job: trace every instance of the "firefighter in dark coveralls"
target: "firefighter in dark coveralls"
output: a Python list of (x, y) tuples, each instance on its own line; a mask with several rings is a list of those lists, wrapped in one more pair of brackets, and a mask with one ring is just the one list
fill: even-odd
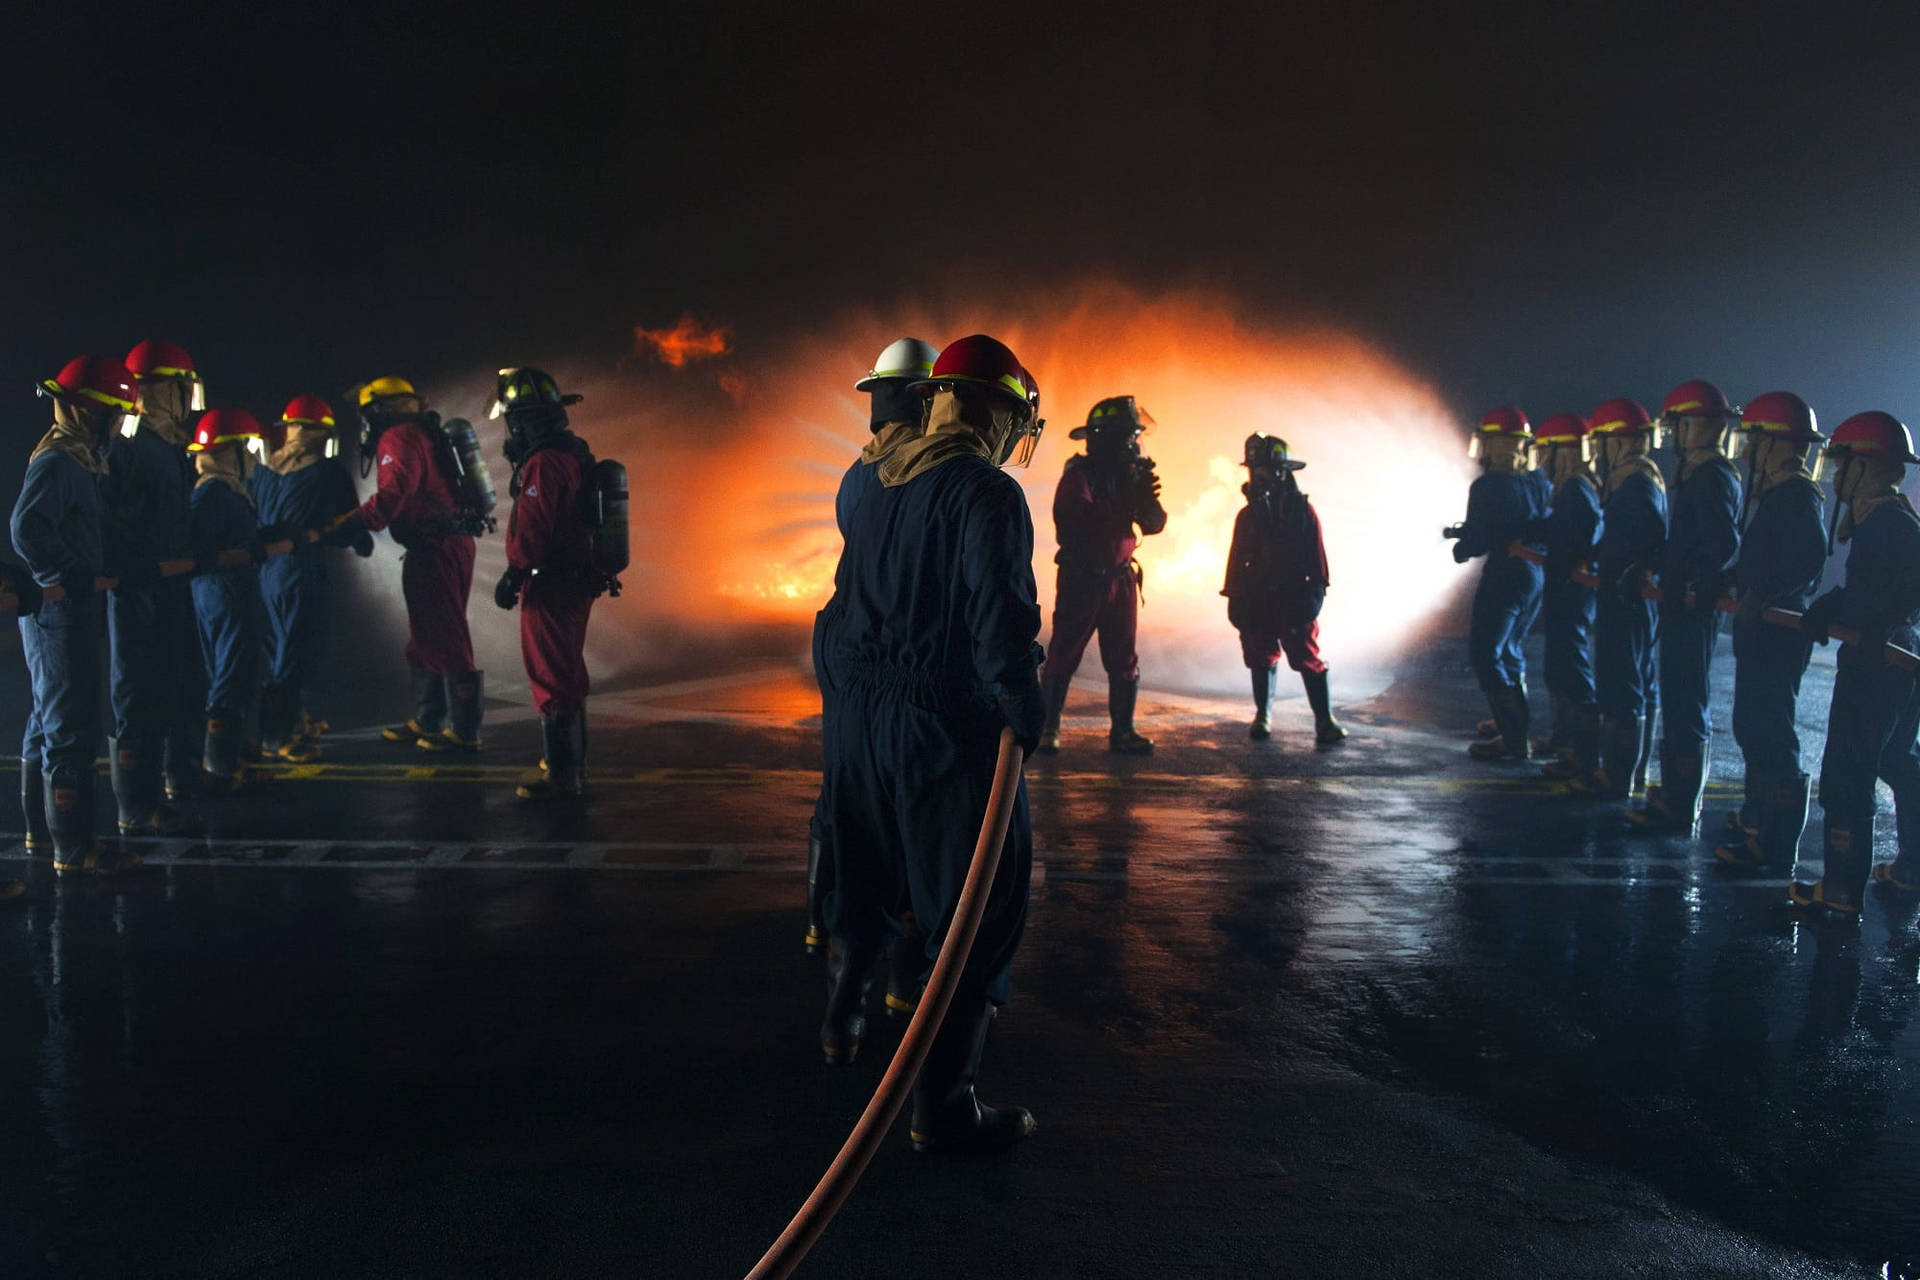
[(241, 757), (247, 717), (255, 687), (261, 610), (255, 564), (211, 567), (221, 551), (250, 545), (259, 526), (248, 478), (262, 439), (258, 422), (242, 409), (214, 409), (201, 416), (188, 448), (198, 475), (192, 498), (191, 532), (194, 555), (203, 567), (191, 581), (203, 667), (207, 678), (203, 763), (209, 788), (217, 793), (237, 790), (244, 780)]
[(1348, 736), (1331, 714), (1327, 667), (1319, 652), (1317, 620), (1330, 580), (1319, 518), (1293, 476), (1307, 464), (1292, 460), (1285, 440), (1256, 432), (1245, 440), (1244, 461), (1250, 477), (1242, 492), (1249, 500), (1236, 519), (1222, 594), (1228, 599), (1229, 620), (1239, 633), (1243, 655), (1250, 672), (1256, 713), (1249, 732), (1256, 741), (1270, 738), (1273, 687), (1282, 654), (1301, 677), (1315, 721), (1317, 743), (1331, 746)]
[[(1025, 751), (1037, 742), (1045, 712), (1037, 680), (1039, 615), (1031, 566), (1033, 529), (1021, 488), (1000, 467), (1027, 462), (1042, 425), (1036, 417), (1037, 389), (1010, 350), (983, 334), (946, 347), (922, 388), (931, 399), (924, 434), (899, 446), (880, 465), (881, 488), (853, 508), (831, 599), (820, 622), (822, 699), (836, 710), (823, 720), (823, 845), (832, 865), (824, 906), (831, 941), (829, 991), (820, 1044), (829, 1063), (852, 1061), (865, 1029), (864, 998), (881, 951), (909, 908), (927, 929), (924, 958), (936, 956), (960, 893), (989, 794), (1001, 730), (1010, 726)], [(1009, 967), (1025, 922), (1033, 837), (1023, 784), (976, 941), (943, 1024), (914, 1088), (911, 1134), (916, 1149), (975, 1151), (1004, 1148), (1033, 1130), (1025, 1109), (985, 1107), (976, 1099), (974, 1083), (995, 1006), (1010, 995)]]
[(130, 579), (121, 569), (191, 556), (190, 518), (193, 466), (186, 453), (194, 413), (204, 408), (204, 386), (187, 352), (172, 344), (151, 340), (138, 344), (126, 359), (140, 389), (138, 426), (108, 441), (105, 492), (108, 569), (122, 583), (108, 593), (107, 610), (111, 658), (110, 695), (115, 725), (110, 768), (122, 834), (166, 835), (195, 834), (203, 828), (199, 818), (172, 809), (165, 801), (186, 799), (200, 789), (203, 673), (190, 584), (184, 576), (160, 581), (141, 573)]
[(506, 419), (505, 453), (514, 470), (509, 493), (515, 499), (507, 533), (508, 566), (494, 589), (495, 604), (506, 610), (519, 604), (522, 658), (542, 725), (543, 758), (536, 775), (516, 787), (521, 800), (553, 800), (582, 795), (586, 746), (585, 704), (590, 685), (584, 650), (589, 613), (604, 584), (593, 563), (592, 530), (584, 518), (594, 459), (588, 445), (570, 430), (567, 408), (584, 397), (561, 393), (552, 376), (531, 367), (500, 370), (489, 415)]
[[(39, 389), (53, 401), (53, 425), (34, 448), (10, 522), (11, 540), (31, 577), (14, 584), (21, 601), (18, 620), (33, 698), (22, 743), (23, 806), (30, 849), (51, 847), (57, 873), (114, 873), (139, 865), (138, 856), (108, 851), (93, 835), (94, 758), (100, 735), (99, 689), (103, 663), (103, 604), (93, 584), (105, 565), (103, 488), (108, 469), (101, 450), (134, 411), (137, 394), (132, 373), (115, 358), (94, 356), (75, 359)], [(41, 603), (37, 589), (57, 585), (68, 593), (65, 599)]]
[(1602, 530), (1599, 489), (1591, 469), (1588, 424), (1578, 413), (1563, 413), (1548, 417), (1537, 428), (1535, 449), (1538, 466), (1554, 487), (1551, 507), (1538, 532), (1545, 549), (1542, 614), (1545, 645), (1545, 674), (1552, 714), (1550, 736), (1542, 746), (1555, 757), (1541, 768), (1544, 776), (1565, 780), (1597, 767), (1597, 760), (1581, 760), (1576, 747), (1597, 741), (1591, 729), (1596, 719), (1593, 638), (1595, 603), (1593, 588), (1572, 580), (1572, 574), (1590, 567)]
[[(836, 492), (836, 522), (844, 542), (851, 516), (865, 498), (881, 488), (877, 466), (901, 444), (920, 433), (928, 402), (912, 386), (930, 374), (939, 351), (924, 340), (904, 336), (884, 348), (868, 373), (856, 382), (854, 390), (869, 394), (871, 438), (845, 472)], [(821, 842), (823, 815), (819, 800), (809, 825), (806, 950), (815, 953), (826, 946), (827, 936), (821, 918), (825, 864)], [(907, 929), (896, 942), (896, 948), (909, 948), (908, 962), (891, 965), (886, 1007), (890, 1013), (909, 1013), (917, 999), (919, 937), (916, 929)], [(816, 616), (813, 638), (813, 656), (816, 672), (821, 664), (822, 614)], [(823, 701), (823, 718), (829, 712)]]
[(1458, 564), (1484, 555), (1485, 561), (1472, 605), (1468, 646), (1470, 664), (1490, 707), (1495, 737), (1469, 745), (1473, 758), (1491, 760), (1530, 758), (1530, 715), (1525, 680), (1524, 643), (1541, 606), (1543, 574), (1539, 565), (1508, 553), (1513, 542), (1532, 539), (1552, 500), (1549, 479), (1532, 469), (1530, 451), (1534, 441), (1531, 425), (1523, 411), (1509, 406), (1492, 410), (1482, 417), (1469, 448), (1484, 470), (1470, 487), (1466, 520), (1447, 532), (1456, 538), (1453, 555)]
[(1709, 681), (1711, 661), (1719, 630), (1718, 599), (1731, 587), (1740, 538), (1740, 482), (1724, 450), (1730, 427), (1739, 421), (1739, 412), (1713, 383), (1693, 379), (1674, 389), (1664, 404), (1661, 421), (1680, 456), (1670, 503), (1668, 536), (1660, 571), (1659, 681), (1662, 721), (1660, 786), (1650, 789), (1645, 806), (1628, 815), (1634, 826), (1651, 831), (1692, 832), (1697, 823), (1710, 759)]
[(1052, 636), (1042, 681), (1048, 716), (1038, 750), (1047, 755), (1059, 751), (1061, 717), (1072, 677), (1096, 631), (1109, 684), (1110, 750), (1124, 754), (1150, 754), (1154, 744), (1133, 727), (1140, 675), (1136, 642), (1142, 575), (1134, 556), (1139, 534), (1149, 536), (1163, 532), (1168, 516), (1159, 499), (1161, 485), (1151, 460), (1140, 455), (1139, 436), (1154, 421), (1129, 395), (1098, 401), (1084, 426), (1073, 428), (1069, 438), (1087, 440), (1087, 453), (1069, 458), (1055, 494), (1053, 512), (1059, 549)]
[(1597, 767), (1568, 781), (1573, 794), (1608, 800), (1625, 800), (1631, 793), (1645, 748), (1644, 729), (1653, 704), (1658, 620), (1654, 604), (1643, 595), (1653, 566), (1658, 565), (1666, 537), (1667, 509), (1665, 486), (1658, 467), (1648, 455), (1653, 445), (1654, 423), (1644, 407), (1629, 399), (1619, 398), (1603, 403), (1589, 419), (1603, 491), (1603, 527), (1598, 549), (1595, 636), (1596, 702), (1601, 716), (1597, 724), (1584, 728), (1577, 754), (1582, 761), (1598, 760)]
[(466, 614), (475, 557), (475, 538), (460, 529), (452, 483), (442, 466), (438, 415), (428, 411), (427, 402), (405, 379), (384, 376), (365, 385), (359, 393), (363, 468), (371, 454), (377, 461), (377, 491), (339, 526), (377, 532), (389, 528), (403, 551), (402, 586), (409, 622), (407, 658), (416, 692), (416, 712), (408, 721), (381, 731), (385, 741), (415, 743), (420, 749), (439, 752), (479, 750), (483, 701), (482, 674), (473, 669), (473, 650)]
[[(301, 394), (288, 403), (277, 425), (284, 434), (265, 451), (264, 466), (255, 469), (251, 483), (264, 542), (291, 536), (296, 544), (290, 553), (266, 561), (259, 570), (267, 643), (267, 678), (259, 693), (262, 751), (296, 764), (320, 759), (318, 740), (326, 725), (309, 714), (306, 693), (323, 668), (330, 621), (328, 564), (323, 546), (305, 540), (306, 530), (326, 528), (359, 505), (353, 483), (344, 465), (335, 455), (335, 420), (331, 407), (319, 397)], [(362, 558), (373, 554), (372, 534), (362, 526), (329, 533), (327, 543), (350, 546)]]
[(1791, 870), (1808, 816), (1809, 784), (1795, 722), (1800, 688), (1813, 646), (1807, 634), (1764, 624), (1763, 614), (1769, 607), (1803, 611), (1821, 582), (1827, 558), (1824, 500), (1818, 480), (1820, 435), (1812, 409), (1793, 392), (1771, 392), (1752, 400), (1742, 414), (1740, 428), (1746, 435), (1748, 518), (1733, 576), (1740, 609), (1731, 625), (1736, 678), (1731, 726), (1746, 763), (1743, 805), (1729, 816), (1716, 856), (1730, 871)]
[[(1824, 817), (1825, 860), (1823, 878), (1813, 885), (1789, 884), (1790, 901), (1816, 915), (1856, 924), (1869, 875), (1891, 890), (1920, 891), (1920, 684), (1915, 674), (1884, 661), (1887, 642), (1914, 650), (1920, 614), (1920, 517), (1900, 489), (1908, 465), (1918, 462), (1908, 429), (1890, 414), (1872, 411), (1851, 417), (1836, 428), (1826, 448), (1833, 465), (1835, 494), (1844, 512), (1836, 532), (1851, 544), (1843, 585), (1818, 598), (1803, 614), (1803, 628), (1818, 643), (1827, 644), (1832, 626), (1857, 632), (1860, 643), (1843, 644), (1838, 656), (1818, 792)], [(1894, 797), (1898, 853), (1893, 863), (1872, 866), (1877, 779), (1887, 781)]]

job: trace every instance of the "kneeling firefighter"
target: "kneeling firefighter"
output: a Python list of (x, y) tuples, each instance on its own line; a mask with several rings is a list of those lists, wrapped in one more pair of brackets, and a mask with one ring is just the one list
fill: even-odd
[[(1843, 585), (1818, 598), (1803, 614), (1802, 628), (1818, 643), (1828, 643), (1831, 628), (1851, 628), (1859, 641), (1843, 644), (1838, 656), (1818, 792), (1824, 816), (1825, 859), (1822, 879), (1812, 885), (1790, 883), (1790, 902), (1820, 916), (1856, 923), (1869, 874), (1891, 889), (1920, 890), (1920, 677), (1885, 661), (1886, 643), (1914, 649), (1920, 621), (1920, 517), (1901, 490), (1907, 466), (1918, 463), (1908, 429), (1890, 414), (1870, 410), (1839, 424), (1827, 445), (1838, 503), (1845, 509), (1836, 533), (1851, 544)], [(1893, 863), (1872, 866), (1877, 779), (1887, 781), (1894, 797), (1898, 855)]]
[[(361, 421), (361, 471), (377, 466), (377, 492), (335, 527), (378, 532), (388, 528), (403, 550), (402, 587), (410, 627), (406, 654), (416, 693), (416, 713), (403, 723), (381, 731), (385, 741), (415, 743), (420, 749), (437, 752), (470, 752), (479, 750), (483, 702), (483, 674), (473, 668), (473, 649), (466, 613), (472, 583), (476, 533), (488, 528), (491, 486), (478, 498), (485, 467), (465, 467), (439, 417), (408, 381), (397, 377), (380, 377), (362, 387), (358, 397)], [(456, 419), (464, 439), (471, 439), (471, 427)]]
[[(29, 574), (12, 584), (20, 600), (18, 622), (31, 683), (32, 703), (22, 742), (22, 797), (29, 849), (51, 847), (58, 874), (118, 872), (139, 865), (138, 856), (108, 852), (94, 836), (95, 755), (100, 735), (100, 688), (104, 662), (104, 606), (93, 586), (105, 563), (103, 487), (108, 468), (102, 450), (134, 412), (137, 396), (133, 374), (115, 358), (94, 356), (77, 358), (39, 388), (53, 404), (53, 423), (34, 448), (10, 522), (11, 539)], [(39, 588), (62, 587), (66, 597), (41, 603)]]
[[(881, 488), (851, 510), (833, 598), (821, 618), (821, 693), (837, 708), (823, 740), (824, 848), (832, 867), (823, 909), (831, 938), (828, 997), (820, 1042), (828, 1063), (852, 1062), (866, 1029), (865, 1001), (879, 957), (909, 908), (927, 931), (922, 964), (936, 957), (954, 912), (992, 785), (1001, 730), (1009, 726), (1025, 751), (1036, 745), (1045, 715), (1037, 677), (1039, 614), (1032, 570), (1032, 526), (1022, 489), (1001, 467), (1026, 464), (1041, 433), (1037, 387), (1011, 351), (990, 336), (973, 335), (946, 347), (919, 388), (930, 400), (926, 433), (899, 446), (880, 465)], [(1033, 1130), (1027, 1110), (981, 1106), (973, 1087), (996, 1006), (1010, 995), (1010, 965), (1024, 928), (1032, 854), (1032, 827), (1022, 784), (980, 928), (947, 1014), (914, 1087), (911, 1134), (916, 1150), (984, 1151), (1009, 1146)]]
[(586, 746), (585, 702), (590, 688), (583, 644), (594, 599), (614, 583), (596, 559), (596, 528), (607, 529), (599, 484), (602, 468), (618, 486), (618, 532), (625, 541), (625, 471), (617, 462), (596, 462), (587, 444), (570, 430), (567, 408), (584, 397), (561, 393), (552, 376), (533, 368), (501, 369), (489, 415), (506, 420), (505, 453), (514, 470), (509, 494), (515, 499), (507, 530), (508, 567), (494, 589), (495, 603), (506, 610), (519, 604), (522, 659), (541, 719), (544, 755), (537, 775), (516, 788), (520, 799), (545, 800), (579, 796), (583, 790)]
[(1331, 713), (1327, 668), (1319, 653), (1317, 621), (1330, 578), (1319, 517), (1293, 476), (1307, 464), (1292, 460), (1286, 441), (1257, 432), (1245, 440), (1244, 461), (1250, 479), (1242, 489), (1248, 503), (1236, 518), (1222, 595), (1227, 598), (1229, 620), (1239, 633), (1244, 659), (1250, 671), (1255, 712), (1249, 735), (1258, 741), (1271, 737), (1271, 703), (1281, 655), (1300, 674), (1315, 721), (1318, 744), (1335, 745), (1348, 735)]
[[(323, 545), (306, 540), (305, 530), (327, 528), (358, 505), (352, 478), (336, 454), (335, 419), (331, 407), (319, 397), (301, 394), (288, 403), (277, 424), (279, 439), (271, 442), (251, 481), (264, 543), (292, 536), (293, 551), (266, 561), (258, 571), (267, 638), (267, 678), (260, 691), (261, 750), (296, 764), (320, 759), (318, 740), (326, 725), (309, 714), (306, 694), (324, 667), (330, 621), (328, 564)], [(350, 546), (361, 558), (373, 554), (373, 535), (361, 525), (330, 532), (323, 543)]]
[(197, 480), (192, 499), (191, 544), (200, 567), (191, 584), (207, 686), (203, 762), (209, 789), (217, 793), (238, 790), (244, 779), (241, 757), (254, 688), (260, 606), (255, 564), (217, 566), (220, 551), (254, 544), (258, 523), (249, 480), (263, 438), (259, 423), (243, 409), (214, 409), (201, 416), (188, 449), (195, 462)]

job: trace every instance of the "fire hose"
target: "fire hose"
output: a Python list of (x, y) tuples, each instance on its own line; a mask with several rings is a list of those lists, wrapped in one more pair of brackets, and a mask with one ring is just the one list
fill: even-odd
[[(1889, 642), (1884, 645), (1883, 654), (1886, 663), (1912, 673), (1920, 673), (1920, 655)], [(1802, 613), (1780, 608), (1767, 608), (1760, 615), (1763, 621), (1772, 625), (1797, 630), (1801, 629)], [(1509, 555), (1536, 564), (1545, 564), (1546, 556), (1517, 540), (1509, 548)], [(1860, 645), (1864, 639), (1858, 632), (1843, 626), (1829, 626), (1828, 634), (1843, 644)], [(1569, 580), (1579, 585), (1597, 589), (1600, 585), (1598, 576), (1577, 569), (1568, 575)], [(1662, 589), (1649, 582), (1643, 582), (1640, 593), (1647, 601), (1660, 602), (1665, 598)], [(1733, 596), (1720, 596), (1714, 603), (1717, 612), (1738, 613), (1740, 606)], [(1689, 591), (1684, 601), (1690, 608), (1697, 605), (1696, 595)]]
[[(255, 562), (255, 550), (249, 546), (222, 550), (208, 563), (192, 557), (158, 562), (158, 577), (163, 579), (191, 575), (199, 571), (243, 566)], [(303, 543), (310, 544), (320, 540), (320, 532), (308, 530), (299, 535), (280, 539), (264, 544), (260, 550), (261, 557), (269, 559), (289, 553)], [(11, 590), (0, 589), (0, 612), (18, 612), (21, 598)], [(67, 598), (68, 590), (57, 585), (50, 585), (41, 589), (41, 604)], [(96, 593), (116, 588), (119, 579), (100, 575), (93, 580), (93, 589)]]
[(838, 1154), (794, 1218), (747, 1276), (747, 1280), (784, 1280), (799, 1265), (851, 1192), (895, 1120), (943, 1022), (981, 922), (998, 865), (1021, 778), (1023, 757), (1011, 729), (1002, 729), (990, 795), (966, 879), (927, 987), (878, 1088)]

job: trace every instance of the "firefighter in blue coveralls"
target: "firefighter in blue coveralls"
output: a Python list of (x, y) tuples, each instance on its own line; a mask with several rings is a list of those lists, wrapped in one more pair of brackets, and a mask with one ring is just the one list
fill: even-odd
[(134, 347), (126, 362), (139, 387), (139, 425), (116, 436), (107, 446), (106, 543), (111, 575), (123, 580), (109, 595), (107, 609), (111, 659), (110, 694), (115, 724), (110, 766), (122, 834), (181, 835), (202, 831), (200, 819), (172, 808), (165, 801), (186, 799), (201, 788), (200, 701), (204, 684), (191, 590), (186, 577), (128, 582), (122, 568), (191, 556), (189, 507), (194, 471), (186, 452), (193, 414), (204, 408), (204, 386), (187, 352), (172, 344), (149, 339)]
[(1597, 761), (1597, 767), (1568, 781), (1573, 793), (1608, 800), (1624, 800), (1631, 794), (1644, 751), (1644, 722), (1653, 704), (1658, 620), (1654, 603), (1643, 595), (1652, 567), (1658, 564), (1666, 540), (1667, 508), (1664, 479), (1649, 454), (1654, 444), (1655, 425), (1643, 406), (1620, 397), (1602, 404), (1589, 419), (1603, 495), (1603, 527), (1598, 549), (1595, 636), (1595, 678), (1599, 723), (1584, 727), (1576, 752), (1583, 761)]
[[(319, 738), (327, 726), (309, 714), (306, 693), (323, 667), (330, 623), (328, 566), (324, 547), (306, 540), (306, 531), (327, 528), (358, 504), (353, 480), (337, 456), (336, 423), (331, 407), (319, 397), (301, 394), (289, 402), (278, 421), (283, 437), (269, 447), (251, 482), (263, 543), (291, 536), (295, 543), (292, 553), (266, 561), (258, 571), (267, 641), (267, 678), (260, 691), (259, 717), (262, 751), (293, 763), (308, 763), (320, 758)], [(324, 538), (324, 545), (348, 545), (361, 557), (372, 556), (373, 534), (358, 526), (343, 526)]]
[[(32, 577), (14, 584), (21, 599), (18, 621), (34, 699), (22, 745), (23, 806), (30, 849), (51, 845), (57, 873), (112, 873), (139, 865), (138, 856), (108, 852), (94, 836), (95, 755), (100, 731), (99, 689), (103, 663), (103, 608), (93, 582), (104, 566), (102, 489), (107, 467), (101, 450), (134, 411), (137, 394), (132, 373), (115, 358), (94, 356), (77, 358), (39, 388), (53, 402), (53, 425), (34, 448), (10, 522), (11, 541)], [(63, 587), (67, 598), (41, 603), (36, 588)]]
[[(879, 464), (902, 443), (920, 433), (927, 401), (910, 387), (930, 374), (939, 351), (924, 340), (902, 337), (885, 347), (869, 372), (855, 383), (855, 390), (870, 395), (870, 440), (844, 474), (836, 493), (836, 521), (844, 541), (851, 516), (866, 497), (882, 488), (877, 473)], [(821, 918), (823, 891), (822, 812), (819, 800), (809, 825), (806, 951), (817, 952), (826, 947), (827, 937)], [(908, 974), (893, 974), (885, 1005), (891, 1013), (909, 1012), (916, 999)], [(816, 617), (813, 640), (813, 659), (819, 670), (824, 611)], [(896, 945), (918, 946), (917, 931), (907, 930)], [(831, 713), (823, 699), (823, 719)], [(910, 965), (917, 976), (919, 963)]]
[(1669, 506), (1669, 531), (1660, 573), (1659, 679), (1663, 729), (1660, 750), (1660, 785), (1649, 789), (1646, 806), (1629, 814), (1630, 822), (1645, 831), (1692, 832), (1697, 823), (1710, 759), (1710, 666), (1719, 631), (1718, 599), (1731, 587), (1740, 538), (1740, 481), (1724, 450), (1729, 430), (1740, 415), (1718, 388), (1704, 380), (1689, 380), (1668, 395), (1660, 421), (1680, 456)]
[(207, 678), (203, 766), (209, 790), (222, 794), (238, 790), (244, 779), (241, 756), (255, 683), (261, 607), (254, 563), (215, 567), (220, 552), (253, 545), (258, 524), (248, 478), (263, 436), (258, 421), (242, 409), (214, 409), (201, 416), (188, 448), (198, 473), (191, 503), (193, 552), (200, 565), (191, 583), (203, 665)]
[(1813, 643), (1804, 633), (1763, 624), (1767, 608), (1803, 611), (1821, 581), (1827, 558), (1824, 501), (1818, 481), (1820, 435), (1812, 409), (1794, 393), (1779, 391), (1759, 396), (1745, 407), (1739, 428), (1746, 434), (1748, 517), (1734, 574), (1739, 607), (1731, 631), (1736, 670), (1732, 726), (1746, 766), (1743, 805), (1727, 818), (1725, 836), (1715, 855), (1728, 870), (1757, 872), (1792, 868), (1808, 814), (1809, 785), (1795, 724), (1799, 691)]
[[(1038, 680), (1040, 615), (1032, 570), (1033, 528), (1023, 492), (1001, 466), (1025, 464), (1038, 438), (1037, 389), (1011, 351), (989, 336), (975, 335), (950, 344), (920, 387), (930, 400), (924, 433), (898, 447), (879, 465), (880, 488), (852, 509), (832, 599), (820, 620), (823, 699), (836, 708), (824, 727), (824, 850), (832, 866), (824, 905), (832, 975), (820, 1042), (828, 1062), (851, 1062), (865, 1029), (864, 998), (879, 955), (907, 908), (928, 928), (924, 957), (936, 956), (956, 905), (990, 790), (1001, 729), (1009, 727), (1027, 752), (1037, 743), (1045, 716)], [(1009, 968), (1025, 923), (1033, 835), (1022, 784), (978, 935), (947, 1014), (914, 1087), (911, 1135), (915, 1148), (972, 1152), (1006, 1147), (1032, 1131), (1033, 1119), (1025, 1109), (984, 1107), (973, 1087), (995, 1006), (1009, 997)]]
[(1470, 455), (1480, 460), (1483, 472), (1470, 487), (1466, 520), (1446, 532), (1456, 540), (1452, 555), (1458, 563), (1486, 556), (1472, 607), (1468, 645), (1470, 665), (1489, 704), (1496, 736), (1468, 747), (1474, 759), (1528, 759), (1529, 710), (1525, 682), (1524, 642), (1541, 605), (1542, 571), (1539, 565), (1508, 553), (1513, 542), (1532, 539), (1536, 525), (1547, 513), (1551, 499), (1550, 481), (1531, 467), (1533, 432), (1526, 415), (1514, 407), (1501, 407), (1484, 414), (1471, 443)]
[(1543, 619), (1546, 677), (1552, 716), (1550, 736), (1542, 746), (1555, 757), (1541, 768), (1546, 777), (1568, 779), (1597, 767), (1597, 760), (1581, 760), (1577, 748), (1597, 741), (1593, 645), (1594, 589), (1571, 578), (1591, 565), (1602, 529), (1599, 489), (1592, 471), (1588, 422), (1577, 413), (1561, 413), (1545, 419), (1536, 430), (1536, 464), (1554, 487), (1551, 507), (1538, 532), (1547, 552), (1543, 578)]
[[(1851, 544), (1844, 584), (1819, 598), (1803, 613), (1803, 628), (1817, 643), (1828, 643), (1830, 627), (1851, 628), (1860, 642), (1843, 644), (1838, 656), (1819, 791), (1824, 818), (1825, 870), (1819, 883), (1789, 885), (1790, 902), (1822, 917), (1857, 923), (1868, 874), (1891, 890), (1920, 890), (1920, 751), (1915, 734), (1920, 725), (1920, 684), (1914, 673), (1886, 662), (1885, 645), (1916, 648), (1916, 622), (1920, 622), (1920, 517), (1900, 490), (1907, 465), (1918, 462), (1907, 428), (1889, 414), (1875, 411), (1856, 415), (1838, 426), (1826, 448), (1833, 465), (1835, 494), (1844, 512), (1837, 535)], [(1872, 867), (1877, 778), (1888, 782), (1894, 797), (1898, 855), (1892, 863)]]

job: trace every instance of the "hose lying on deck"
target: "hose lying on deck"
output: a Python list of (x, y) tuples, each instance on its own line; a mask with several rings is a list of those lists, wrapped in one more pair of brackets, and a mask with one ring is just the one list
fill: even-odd
[(748, 1276), (746, 1280), (784, 1280), (799, 1265), (846, 1199), (890, 1129), (924, 1061), (948, 1009), (983, 916), (1019, 788), (1024, 757), (1011, 729), (1002, 729), (991, 792), (967, 876), (930, 979), (908, 1027), (874, 1095), (837, 1156), (797, 1214)]

